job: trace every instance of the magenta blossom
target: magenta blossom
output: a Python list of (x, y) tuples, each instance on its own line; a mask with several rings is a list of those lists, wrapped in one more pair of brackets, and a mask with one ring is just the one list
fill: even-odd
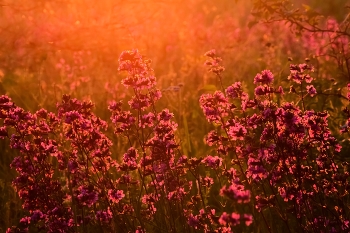
[(260, 83), (259, 82), (263, 84), (267, 84), (267, 85), (273, 82), (274, 78), (274, 77), (271, 71), (269, 70), (263, 70), (262, 72), (257, 74), (254, 79), (254, 84)]

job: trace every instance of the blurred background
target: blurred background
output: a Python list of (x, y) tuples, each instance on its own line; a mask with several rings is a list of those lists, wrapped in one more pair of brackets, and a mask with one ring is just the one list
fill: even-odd
[[(1, 77), (0, 90), (2, 94), (7, 93), (21, 106), (32, 109), (44, 106), (54, 106), (63, 93), (73, 93), (78, 97), (86, 97), (98, 101), (106, 96), (116, 98), (120, 93), (117, 58), (122, 50), (137, 48), (143, 54), (153, 60), (153, 65), (161, 88), (165, 89), (170, 86), (181, 83), (193, 90), (211, 82), (202, 65), (204, 53), (210, 49), (216, 49), (227, 65), (227, 83), (237, 80), (243, 80), (265, 68), (280, 72), (281, 66), (288, 56), (299, 56), (303, 49), (295, 49), (296, 45), (302, 47), (295, 36), (290, 33), (288, 25), (278, 24), (272, 26), (262, 24), (249, 28), (248, 24), (252, 18), (251, 13), (253, 6), (252, 1), (240, 1), (220, 0), (216, 1), (198, 0), (188, 0), (185, 4), (180, 0), (160, 1), (156, 0), (130, 1), (106, 0), (102, 1), (76, 0), (51, 0), (47, 1), (9, 0), (2, 0), (0, 11), (0, 73)], [(293, 0), (296, 7), (307, 5), (320, 11), (324, 15), (341, 21), (348, 12), (345, 7), (348, 1), (342, 0), (325, 0), (321, 2), (314, 0)]]

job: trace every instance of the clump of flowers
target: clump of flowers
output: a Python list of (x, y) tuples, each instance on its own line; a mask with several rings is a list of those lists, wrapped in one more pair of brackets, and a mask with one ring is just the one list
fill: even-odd
[[(314, 69), (311, 64), (290, 65), (290, 74), (288, 78), (299, 86), (298, 90), (292, 86), (290, 94), (295, 96), (298, 104), (291, 102), (276, 103), (277, 97), (285, 94), (282, 87), (274, 88), (273, 83), (274, 78), (271, 71), (265, 70), (255, 76), (253, 83), (257, 85), (252, 100), (242, 89), (242, 85), (238, 82), (234, 83), (225, 90), (217, 91), (213, 94), (203, 95), (200, 100), (201, 107), (208, 121), (219, 126), (216, 130), (209, 133), (206, 141), (209, 146), (215, 147), (218, 154), (222, 159), (222, 163), (227, 168), (231, 167), (237, 171), (233, 185), (221, 189), (221, 194), (243, 202), (250, 195), (254, 197), (255, 218), (259, 215), (268, 229), (274, 222), (268, 222), (265, 214), (269, 211), (277, 211), (284, 229), (293, 232), (322, 232), (326, 231), (341, 232), (348, 229), (349, 210), (342, 198), (349, 195), (346, 190), (349, 185), (349, 173), (347, 169), (347, 164), (340, 164), (335, 161), (335, 156), (340, 152), (341, 147), (330, 131), (328, 124), (329, 115), (326, 111), (320, 112), (305, 109), (305, 98), (306, 94), (313, 96), (317, 94), (315, 87), (311, 84), (313, 80), (312, 75)], [(222, 223), (237, 223), (239, 218), (237, 214), (230, 215), (225, 213), (219, 218)], [(343, 204), (332, 204), (332, 199)], [(220, 80), (221, 75), (214, 72)], [(345, 132), (347, 127), (343, 126), (342, 131)], [(316, 221), (321, 215), (323, 220)]]
[[(112, 154), (113, 141), (106, 136), (109, 125), (93, 113), (93, 103), (83, 102), (64, 95), (61, 103), (57, 104), (57, 115), (42, 109), (33, 114), (18, 107), (6, 96), (0, 96), (0, 138), (8, 139), (12, 148), (21, 152), (10, 165), (19, 173), (13, 183), (28, 214), (21, 219), (19, 224), (6, 231), (13, 232), (43, 231), (50, 232), (84, 232), (88, 231), (119, 232), (239, 232), (260, 228), (271, 232), (271, 227), (278, 221), (280, 229), (292, 232), (349, 232), (349, 179), (348, 164), (336, 161), (335, 157), (342, 149), (328, 127), (329, 112), (304, 109), (305, 92), (311, 96), (316, 95), (312, 75), (313, 67), (307, 64), (291, 65), (289, 79), (299, 86), (290, 90), (298, 102), (276, 101), (286, 95), (282, 87), (274, 88), (274, 77), (271, 71), (264, 70), (256, 75), (252, 81), (256, 86), (252, 99), (243, 89), (242, 83), (237, 82), (224, 89), (221, 74), (224, 70), (214, 50), (207, 52), (209, 70), (219, 78), (222, 90), (200, 96), (199, 103), (207, 121), (216, 127), (205, 138), (206, 144), (214, 149), (211, 154), (201, 157), (191, 157), (182, 153), (176, 132), (178, 127), (173, 114), (167, 109), (157, 110), (157, 102), (161, 97), (161, 91), (156, 88), (156, 80), (149, 60), (145, 59), (136, 49), (122, 52), (119, 58), (119, 70), (127, 73), (121, 83), (133, 93), (128, 102), (114, 101), (109, 104), (111, 126), (116, 137), (125, 139), (128, 148), (117, 155)], [(348, 132), (348, 121), (341, 132)]]

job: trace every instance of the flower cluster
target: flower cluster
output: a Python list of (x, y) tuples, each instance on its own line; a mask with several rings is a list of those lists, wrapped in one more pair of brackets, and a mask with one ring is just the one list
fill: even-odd
[(63, 205), (67, 195), (61, 182), (54, 176), (56, 169), (51, 162), (52, 158), (63, 159), (63, 155), (59, 150), (59, 141), (49, 138), (49, 135), (57, 133), (57, 127), (59, 124), (59, 119), (53, 114), (42, 109), (33, 114), (27, 112), (13, 103), (9, 97), (3, 95), (0, 98), (0, 109), (2, 122), (1, 131), (2, 138), (9, 138), (11, 148), (19, 150), (21, 155), (14, 158), (11, 167), (17, 171), (18, 175), (12, 183), (23, 202), (22, 208), (29, 214), (21, 219), (19, 226), (11, 228), (6, 232), (28, 232), (30, 224), (36, 224), (38, 232), (43, 228), (49, 232), (61, 231), (67, 233), (72, 226), (73, 214), (72, 209)]
[(211, 50), (204, 54), (208, 57), (208, 59), (205, 63), (205, 65), (209, 67), (209, 72), (212, 72), (218, 75), (222, 73), (225, 69), (224, 67), (220, 65), (220, 63), (222, 60), (221, 58), (216, 56), (216, 52), (213, 48), (213, 50)]
[[(349, 179), (348, 164), (337, 161), (336, 156), (341, 150), (341, 146), (331, 132), (328, 123), (330, 116), (328, 112), (305, 109), (303, 81), (309, 84), (306, 91), (311, 97), (317, 93), (311, 84), (313, 80), (309, 73), (314, 69), (308, 64), (291, 65), (289, 79), (298, 84), (300, 91), (293, 87), (290, 95), (301, 99), (296, 102), (278, 101), (286, 95), (282, 87), (274, 88), (274, 77), (271, 71), (265, 70), (255, 76), (253, 81), (256, 86), (253, 99), (243, 90), (242, 83), (236, 82), (225, 89), (200, 96), (199, 103), (205, 117), (214, 127), (205, 138), (206, 145), (215, 149), (209, 155), (194, 157), (183, 154), (177, 132), (178, 126), (174, 119), (174, 114), (167, 109), (157, 110), (157, 102), (161, 97), (150, 63), (136, 50), (122, 52), (119, 61), (119, 70), (127, 73), (122, 82), (133, 94), (127, 103), (113, 101), (109, 106), (114, 135), (126, 144), (124, 151), (114, 154), (113, 143), (104, 132), (108, 130), (108, 124), (93, 113), (93, 103), (82, 102), (67, 95), (63, 96), (62, 102), (57, 104), (57, 115), (42, 109), (33, 114), (18, 107), (6, 96), (0, 96), (0, 138), (9, 140), (11, 148), (20, 152), (10, 165), (19, 173), (13, 183), (27, 213), (16, 227), (9, 228), (7, 232), (45, 231), (50, 232), (81, 232), (101, 230), (105, 232), (240, 232), (260, 228), (268, 229), (280, 220), (280, 229), (292, 232), (349, 232)], [(210, 69), (220, 80), (223, 69), (218, 65), (220, 61), (213, 50), (208, 52)], [(349, 132), (350, 110), (344, 109), (348, 121), (341, 131)], [(276, 217), (268, 219), (268, 214)], [(295, 95), (298, 91), (303, 94)]]
[[(243, 92), (239, 82), (235, 83), (227, 88), (225, 93), (218, 91), (213, 94), (206, 94), (201, 97), (200, 104), (206, 119), (217, 126), (217, 130), (211, 131), (208, 135), (206, 141), (209, 146), (215, 147), (219, 156), (215, 161), (220, 161), (221, 167), (215, 167), (216, 171), (220, 170), (222, 174), (228, 174), (227, 168), (234, 168), (236, 172), (232, 184), (221, 189), (221, 194), (237, 202), (249, 203), (251, 195), (255, 197), (254, 206), (261, 218), (266, 220), (265, 211), (275, 209), (279, 214), (286, 230), (294, 232), (300, 231), (309, 232), (323, 232), (329, 230), (333, 232), (341, 232), (348, 230), (349, 210), (343, 198), (349, 195), (346, 190), (349, 186), (349, 173), (347, 169), (347, 163), (343, 164), (336, 162), (336, 155), (341, 151), (341, 147), (331, 132), (328, 125), (329, 114), (324, 111), (305, 110), (303, 82), (307, 82), (306, 91), (311, 97), (318, 93), (312, 84), (313, 79), (310, 74), (315, 69), (308, 64), (290, 65), (290, 74), (288, 79), (298, 84), (301, 87), (298, 104), (290, 102), (275, 103), (276, 96), (284, 94), (283, 87), (273, 88), (274, 77), (271, 71), (265, 70), (255, 76), (254, 81), (256, 86), (254, 99), (249, 99), (248, 94)], [(239, 222), (239, 214), (233, 213), (221, 215), (220, 222), (234, 224)], [(298, 93), (297, 89), (291, 86), (292, 93)], [(241, 106), (236, 105), (236, 100), (241, 100)], [(342, 131), (346, 132), (348, 126), (343, 126)], [(338, 204), (332, 204), (331, 200), (337, 200)], [(321, 216), (324, 221), (315, 222)], [(267, 227), (274, 223), (266, 222)], [(208, 157), (205, 161), (212, 161)], [(289, 213), (283, 211), (288, 209)], [(328, 225), (323, 222), (328, 221)]]

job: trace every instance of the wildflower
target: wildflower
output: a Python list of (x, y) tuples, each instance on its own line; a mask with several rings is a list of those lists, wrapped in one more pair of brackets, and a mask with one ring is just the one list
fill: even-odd
[(253, 158), (252, 156), (249, 156), (248, 163), (247, 177), (251, 177), (255, 180), (259, 180), (262, 179), (267, 178), (267, 172), (264, 167), (261, 161), (258, 160)]
[(246, 226), (250, 226), (253, 222), (253, 218), (252, 215), (248, 214), (244, 214), (242, 220), (243, 218), (244, 223), (245, 221)]
[(219, 224), (223, 225), (227, 225), (229, 224), (235, 226), (239, 224), (240, 224), (240, 215), (236, 213), (233, 213), (230, 215), (225, 212), (222, 212), (224, 213), (220, 216), (219, 220)]
[(238, 140), (244, 140), (244, 137), (247, 133), (247, 129), (242, 125), (238, 123), (234, 123), (234, 125), (230, 125), (227, 133), (231, 139), (235, 141)]
[(310, 95), (312, 97), (317, 94), (317, 92), (313, 85), (310, 85), (306, 86), (307, 91)]
[(79, 193), (77, 196), (78, 199), (82, 205), (86, 205), (90, 207), (98, 200), (98, 193), (95, 191), (94, 190), (93, 186), (88, 187), (84, 186), (80, 186), (77, 191)]
[(121, 199), (125, 197), (125, 195), (123, 191), (124, 190), (115, 190), (109, 189), (111, 190), (108, 190), (109, 199), (114, 203), (118, 203)]
[(219, 63), (223, 60), (219, 57), (216, 57), (215, 50), (211, 50), (204, 55), (210, 57), (208, 58), (210, 59), (205, 62), (206, 67), (207, 66), (209, 66), (209, 72), (212, 72), (218, 75), (224, 71), (225, 69), (224, 67), (219, 65)]
[(254, 92), (256, 96), (257, 95), (265, 95), (266, 94), (266, 90), (265, 87), (261, 86), (257, 86), (259, 87), (256, 87)]
[(215, 157), (208, 155), (207, 157), (203, 159), (202, 163), (203, 163), (207, 164), (205, 165), (212, 168), (216, 168), (221, 166), (222, 164), (222, 158), (221, 158), (217, 156), (213, 156)]
[(254, 79), (254, 84), (260, 83), (259, 82), (263, 84), (267, 84), (267, 85), (273, 82), (274, 78), (274, 77), (271, 71), (269, 70), (263, 70), (262, 72), (257, 74)]
[(188, 218), (188, 224), (195, 229), (198, 229), (201, 225), (200, 220), (199, 222), (198, 216), (193, 216), (195, 215), (191, 214), (190, 215)]
[(107, 223), (108, 224), (113, 217), (113, 213), (111, 211), (109, 207), (108, 208), (107, 210), (100, 210), (96, 212), (95, 216), (96, 220), (97, 220), (103, 223)]
[(215, 58), (216, 53), (215, 49), (213, 49), (205, 53), (205, 56), (213, 58), (214, 56)]
[(222, 187), (220, 191), (220, 195), (225, 196), (240, 203), (246, 203), (250, 202), (250, 191), (248, 190), (244, 190), (244, 186), (236, 184), (231, 184), (230, 186), (226, 187), (227, 186)]
[(31, 217), (31, 221), (34, 222), (40, 221), (39, 220), (44, 218), (46, 216), (39, 210), (37, 210), (33, 212)]
[(233, 99), (236, 98), (240, 97), (242, 93), (242, 86), (241, 82), (236, 82), (230, 86), (226, 89), (226, 93), (228, 97)]

